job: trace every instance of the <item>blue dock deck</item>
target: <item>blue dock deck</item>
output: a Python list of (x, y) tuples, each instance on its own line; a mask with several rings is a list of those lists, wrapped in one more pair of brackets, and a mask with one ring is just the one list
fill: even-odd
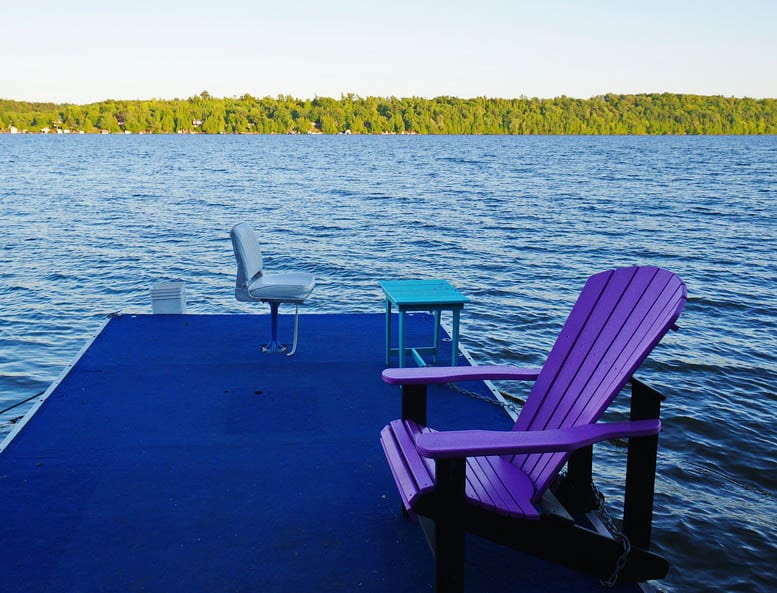
[[(385, 365), (383, 314), (302, 315), (300, 346), (295, 357), (261, 354), (260, 343), (268, 333), (268, 315), (124, 315), (111, 319), (40, 406), (0, 451), (0, 569), (3, 593), (86, 593), (109, 592), (194, 593), (366, 591), (370, 593), (431, 592), (432, 557), (418, 526), (400, 516), (400, 502), (378, 440), (380, 428), (400, 414), (399, 388), (383, 384), (379, 376)], [(597, 580), (472, 537), (467, 546), (467, 590), (472, 592), (531, 591), (602, 591)], [(430, 424), (440, 428), (508, 428), (513, 424), (503, 410), (446, 387), (429, 389)], [(415, 314), (408, 325), (409, 335), (427, 336), (434, 318)], [(486, 394), (484, 385), (467, 385)]]

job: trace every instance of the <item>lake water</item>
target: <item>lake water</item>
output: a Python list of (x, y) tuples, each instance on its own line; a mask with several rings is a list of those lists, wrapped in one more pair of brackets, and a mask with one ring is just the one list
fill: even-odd
[[(725, 591), (772, 592), (777, 590), (777, 421), (777, 137), (657, 137), (19, 136), (0, 135), (0, 410), (45, 389), (111, 312), (150, 312), (149, 287), (159, 279), (185, 280), (189, 313), (256, 312), (233, 299), (234, 263), (228, 232), (234, 223), (247, 219), (258, 231), (268, 266), (312, 270), (320, 281), (305, 311), (334, 312), (384, 310), (378, 278), (445, 277), (471, 298), (462, 318), (462, 341), (479, 363), (540, 364), (586, 278), (594, 272), (621, 265), (656, 264), (678, 273), (688, 285), (689, 301), (679, 323), (681, 331), (666, 336), (639, 375), (665, 393), (654, 528), (655, 545), (674, 565), (662, 588), (678, 592)], [(596, 478), (617, 513), (623, 451), (608, 443), (597, 448)], [(25, 411), (24, 405), (0, 415), (0, 432)], [(511, 385), (507, 389), (520, 396), (524, 387)]]

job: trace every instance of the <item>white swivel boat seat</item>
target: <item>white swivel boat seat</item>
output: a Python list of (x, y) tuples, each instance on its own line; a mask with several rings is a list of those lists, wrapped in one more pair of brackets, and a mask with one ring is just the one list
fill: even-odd
[(286, 347), (280, 344), (277, 337), (278, 309), (281, 303), (292, 303), (296, 306), (293, 343), (289, 356), (294, 354), (297, 346), (299, 307), (311, 293), (315, 286), (315, 279), (312, 274), (305, 272), (285, 271), (272, 273), (263, 271), (263, 260), (256, 235), (251, 226), (242, 221), (231, 229), (230, 234), (237, 263), (237, 272), (235, 290), (236, 300), (244, 302), (265, 302), (270, 304), (271, 312), (271, 342), (262, 348), (266, 352), (286, 352)]

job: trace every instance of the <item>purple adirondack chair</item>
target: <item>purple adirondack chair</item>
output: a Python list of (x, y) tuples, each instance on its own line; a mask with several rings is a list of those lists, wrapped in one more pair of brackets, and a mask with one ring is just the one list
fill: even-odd
[[(663, 578), (668, 570), (667, 561), (649, 550), (661, 396), (631, 376), (676, 321), (686, 303), (686, 287), (676, 275), (656, 267), (633, 267), (602, 272), (589, 278), (541, 369), (522, 369), (501, 366), (388, 369), (383, 372), (384, 382), (402, 385), (402, 418), (392, 422), (381, 431), (381, 442), (406, 512), (418, 517), (434, 549), (436, 591), (463, 591), (464, 532), (470, 532), (606, 579), (612, 572), (624, 549), (623, 540), (585, 526), (570, 515), (595, 508), (591, 476), (592, 444), (612, 438), (629, 438), (623, 530), (632, 551), (615, 576), (621, 582)], [(536, 381), (512, 431), (458, 431), (436, 432), (426, 426), (426, 384), (486, 379)], [(628, 381), (632, 380), (631, 421), (597, 424), (597, 420)], [(549, 488), (568, 462), (564, 484), (551, 494)]]

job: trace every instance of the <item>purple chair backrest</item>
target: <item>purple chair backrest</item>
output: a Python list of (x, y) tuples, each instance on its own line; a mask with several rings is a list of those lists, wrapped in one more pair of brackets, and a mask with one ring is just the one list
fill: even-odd
[[(632, 267), (602, 272), (589, 278), (556, 341), (515, 424), (514, 430), (537, 430), (568, 427), (596, 422), (629, 379), (678, 318), (686, 302), (687, 292), (684, 283), (673, 273), (654, 267)], [(534, 503), (538, 501), (569, 456), (568, 452), (516, 455), (512, 459), (535, 483)]]

